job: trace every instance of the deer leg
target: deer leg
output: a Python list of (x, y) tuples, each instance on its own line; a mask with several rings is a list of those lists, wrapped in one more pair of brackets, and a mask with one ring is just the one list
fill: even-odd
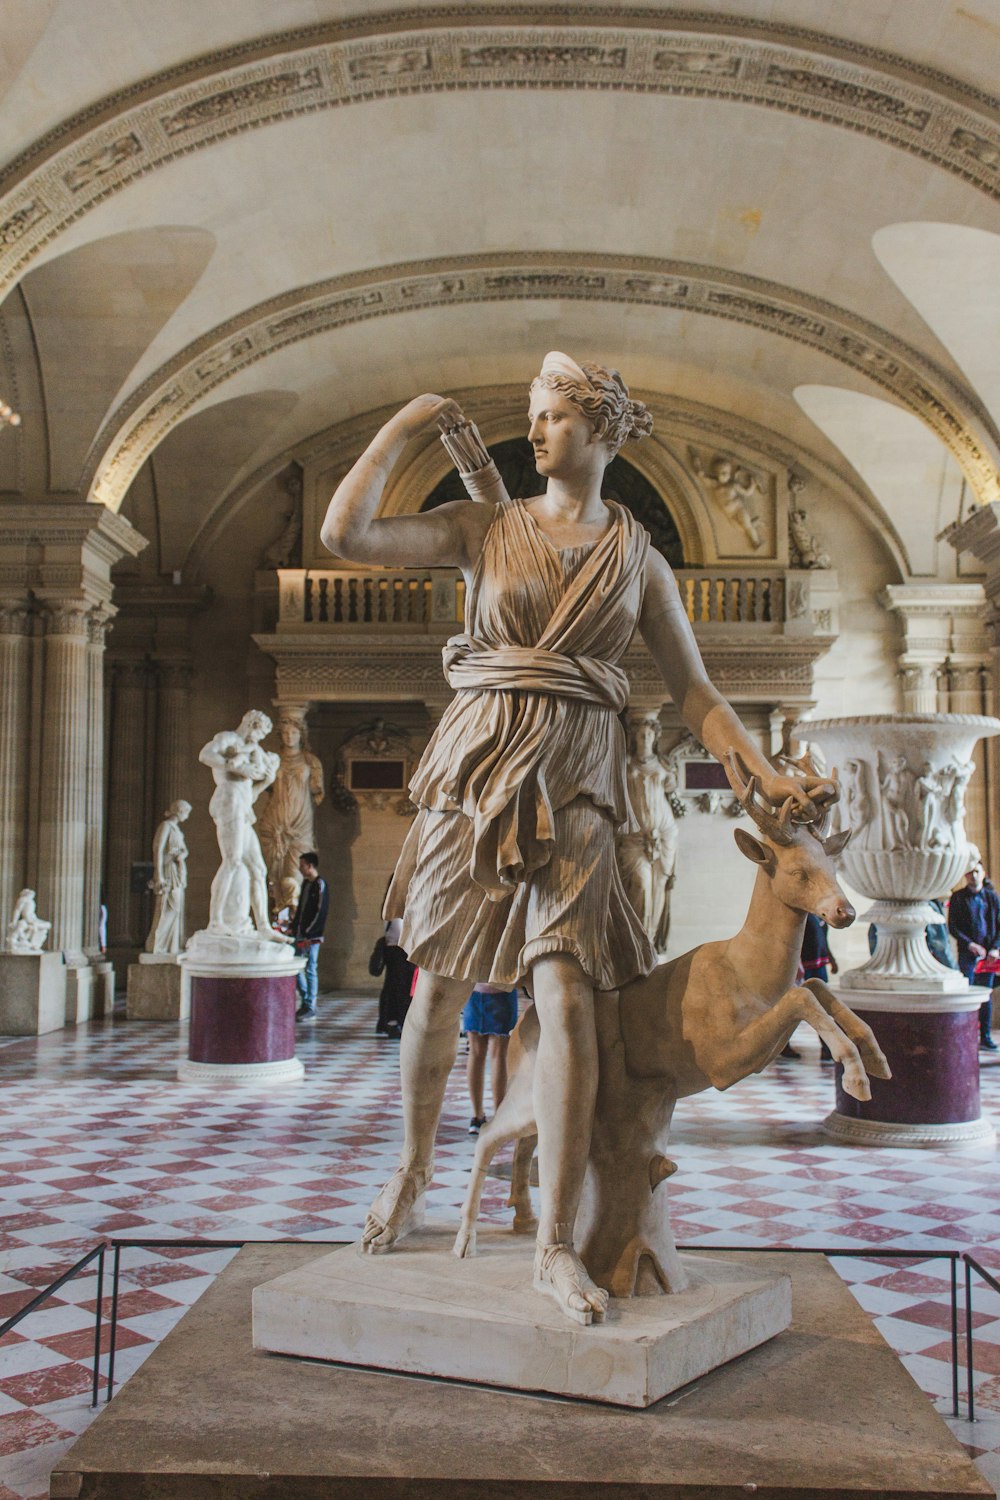
[[(535, 1136), (535, 1125), (532, 1104), (532, 1069), (530, 1062), (515, 1073), (499, 1108), (491, 1121), (480, 1132), (476, 1147), (470, 1184), (463, 1204), (460, 1225), (453, 1248), (453, 1254), (460, 1258), (474, 1255), (476, 1248), (475, 1226), (489, 1167), (498, 1150), (511, 1140), (528, 1137), (531, 1148), (524, 1169), (524, 1195), (527, 1201), (527, 1214), (531, 1218), (531, 1204), (527, 1178)], [(512, 1169), (511, 1199), (515, 1207), (515, 1228), (523, 1206), (514, 1199), (517, 1155), (515, 1151), (515, 1165)]]
[(514, 1208), (513, 1232), (520, 1234), (534, 1233), (538, 1227), (532, 1204), (530, 1189), (530, 1169), (537, 1143), (537, 1134), (524, 1135), (516, 1142), (512, 1164), (511, 1187), (508, 1206)]
[(709, 1067), (703, 1069), (715, 1087), (724, 1089), (753, 1072), (760, 1071), (776, 1054), (800, 1021), (808, 1022), (827, 1044), (834, 1059), (843, 1065), (843, 1090), (861, 1102), (871, 1098), (870, 1084), (858, 1048), (822, 1006), (812, 991), (794, 985), (772, 1006), (737, 1035), (719, 1047)]
[(804, 987), (810, 989), (820, 1004), (833, 1021), (856, 1046), (868, 1074), (881, 1079), (890, 1079), (892, 1075), (887, 1061), (871, 1028), (822, 981), (818, 979), (806, 980)]

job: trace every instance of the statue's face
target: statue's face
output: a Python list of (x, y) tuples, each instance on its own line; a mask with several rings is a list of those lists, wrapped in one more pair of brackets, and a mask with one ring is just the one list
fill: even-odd
[(654, 726), (648, 723), (640, 723), (635, 730), (635, 740), (637, 755), (644, 759), (652, 755), (655, 746), (656, 734)]
[(300, 724), (296, 720), (286, 719), (281, 726), (281, 737), (284, 747), (290, 750), (297, 750), (301, 748), (302, 740), (302, 732)]
[(528, 416), (528, 440), (532, 444), (537, 472), (543, 476), (568, 477), (590, 469), (593, 463), (597, 436), (590, 422), (572, 400), (560, 391), (540, 387), (531, 392)]
[(714, 466), (714, 476), (718, 482), (723, 484), (728, 483), (733, 479), (733, 467), (727, 460), (718, 460)]

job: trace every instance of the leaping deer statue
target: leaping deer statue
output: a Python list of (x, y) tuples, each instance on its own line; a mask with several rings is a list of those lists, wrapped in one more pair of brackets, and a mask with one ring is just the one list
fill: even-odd
[[(807, 912), (816, 913), (837, 929), (851, 925), (856, 914), (837, 883), (834, 861), (850, 837), (850, 830), (825, 837), (826, 808), (813, 821), (797, 821), (791, 797), (777, 814), (759, 802), (755, 778), (748, 778), (731, 750), (727, 770), (736, 795), (762, 837), (735, 829), (736, 845), (758, 868), (746, 921), (735, 937), (703, 944), (597, 1002), (599, 1083), (586, 1186), (576, 1229), (576, 1245), (591, 1278), (615, 1297), (683, 1292), (689, 1282), (670, 1230), (666, 1197), (658, 1186), (677, 1169), (665, 1154), (675, 1102), (713, 1086), (721, 1091), (771, 1063), (802, 1020), (813, 1026), (843, 1068), (843, 1088), (859, 1101), (870, 1098), (868, 1075), (889, 1079), (889, 1067), (870, 1028), (820, 980), (795, 983)], [(537, 1136), (532, 1104), (532, 1082), (538, 1043), (538, 1020), (532, 1007), (523, 1014), (510, 1044), (508, 1090), (493, 1120), (481, 1131), (454, 1251), (460, 1257), (475, 1253), (475, 1225), (487, 1171), (497, 1149), (516, 1140), (510, 1200), (516, 1233), (535, 1230), (528, 1174)]]

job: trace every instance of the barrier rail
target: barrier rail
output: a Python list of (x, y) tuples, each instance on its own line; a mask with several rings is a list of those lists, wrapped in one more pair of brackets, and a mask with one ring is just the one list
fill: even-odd
[[(104, 1289), (104, 1261), (109, 1249), (113, 1251), (111, 1305), (109, 1321), (108, 1370), (105, 1403), (110, 1402), (114, 1393), (119, 1295), (122, 1251), (127, 1249), (215, 1251), (225, 1249), (241, 1249), (249, 1245), (313, 1245), (320, 1249), (342, 1247), (344, 1240), (269, 1239), (265, 1240), (233, 1239), (115, 1238), (101, 1242), (33, 1297), (13, 1315), (0, 1324), (0, 1340), (34, 1312), (68, 1282), (97, 1260), (97, 1287), (92, 1375), (92, 1409), (98, 1406)], [(975, 1423), (974, 1377), (973, 1270), (989, 1287), (1000, 1295), (1000, 1281), (972, 1253), (940, 1249), (900, 1250), (868, 1245), (819, 1247), (685, 1244), (676, 1247), (683, 1252), (821, 1255), (829, 1259), (844, 1258), (913, 1261), (948, 1260), (950, 1267), (950, 1307), (952, 1386), (952, 1416), (959, 1417), (960, 1372), (958, 1300), (958, 1263), (963, 1262), (965, 1282), (965, 1355), (968, 1420)]]

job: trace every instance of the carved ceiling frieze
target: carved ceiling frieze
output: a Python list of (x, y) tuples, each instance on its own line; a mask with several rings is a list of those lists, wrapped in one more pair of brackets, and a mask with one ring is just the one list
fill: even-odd
[(929, 425), (954, 454), (979, 501), (999, 499), (1000, 436), (978, 399), (943, 369), (892, 334), (843, 308), (768, 280), (685, 262), (587, 254), (513, 253), (407, 263), (316, 283), (260, 304), (206, 334), (157, 371), (109, 417), (93, 446), (82, 481), (91, 498), (116, 510), (144, 460), (193, 405), (223, 381), (254, 362), (300, 339), (372, 318), (431, 307), (512, 300), (560, 299), (636, 303), (723, 318), (771, 332), (818, 350), (857, 371), (888, 392)]
[(814, 31), (695, 11), (630, 11), (626, 8), (553, 6), (542, 13), (525, 8), (453, 5), (283, 32), (195, 59), (97, 101), (37, 141), (0, 175), (0, 295), (43, 247), (88, 209), (160, 165), (233, 134), (304, 113), (411, 94), (513, 88), (617, 90), (754, 103), (849, 128), (923, 158), (1000, 199), (1000, 102), (943, 72)]

